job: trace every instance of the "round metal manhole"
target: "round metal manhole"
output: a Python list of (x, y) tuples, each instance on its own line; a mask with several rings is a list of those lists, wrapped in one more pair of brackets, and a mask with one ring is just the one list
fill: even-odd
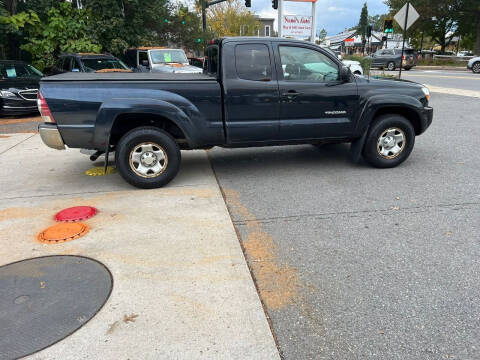
[(75, 222), (85, 220), (95, 216), (98, 212), (96, 208), (89, 206), (77, 206), (65, 209), (64, 209), (57, 213), (54, 218), (56, 221), (63, 222)]
[(63, 339), (77, 330), (92, 318), (102, 307), (110, 295), (114, 283), (110, 271), (102, 264), (92, 259), (78, 256), (48, 256), (25, 260), (0, 267), (0, 360), (19, 358), (39, 351)]
[(89, 230), (89, 226), (85, 224), (81, 223), (61, 223), (52, 226), (39, 233), (37, 236), (37, 240), (42, 243), (51, 244), (56, 244), (65, 242), (73, 240), (78, 238), (86, 234)]

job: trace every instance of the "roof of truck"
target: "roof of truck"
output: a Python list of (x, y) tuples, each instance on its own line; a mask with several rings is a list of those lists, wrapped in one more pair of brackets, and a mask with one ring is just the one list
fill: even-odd
[(68, 72), (61, 74), (42, 78), (42, 81), (216, 81), (216, 78), (203, 74), (196, 74), (168, 73), (146, 72), (129, 73), (125, 72), (89, 73), (75, 72)]

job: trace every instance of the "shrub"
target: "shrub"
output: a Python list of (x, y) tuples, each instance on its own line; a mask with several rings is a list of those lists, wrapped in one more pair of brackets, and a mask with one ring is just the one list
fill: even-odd
[(344, 60), (358, 61), (360, 63), (363, 70), (364, 75), (368, 75), (370, 71), (371, 61), (371, 59), (365, 57), (353, 55), (349, 55), (345, 57), (344, 56)]

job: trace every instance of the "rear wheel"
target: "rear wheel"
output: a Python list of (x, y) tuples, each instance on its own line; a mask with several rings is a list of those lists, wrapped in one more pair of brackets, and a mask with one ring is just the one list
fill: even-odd
[(369, 131), (363, 151), (363, 155), (367, 162), (375, 167), (382, 168), (389, 168), (397, 166), (408, 158), (414, 146), (415, 140), (415, 132), (411, 123), (405, 117), (398, 115), (393, 114), (389, 115), (384, 115), (376, 119)]
[(387, 66), (387, 70), (392, 71), (396, 70), (395, 69), (395, 63), (393, 62), (388, 62)]
[(480, 73), (480, 62), (475, 62), (472, 66), (472, 72), (478, 74)]
[(166, 132), (160, 129), (153, 127), (140, 127), (130, 131), (121, 138), (116, 147), (116, 167), (123, 178), (128, 182), (134, 186), (148, 189), (161, 187), (171, 181), (177, 175), (180, 165), (181, 155), (179, 147), (173, 138)]
[(408, 71), (412, 68), (410, 67), (405, 67), (404, 70), (406, 71)]

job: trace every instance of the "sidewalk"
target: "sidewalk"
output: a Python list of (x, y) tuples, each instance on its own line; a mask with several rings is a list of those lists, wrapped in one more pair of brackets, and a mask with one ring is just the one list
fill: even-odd
[[(83, 173), (94, 165), (76, 149), (61, 151), (50, 150), (42, 144), (39, 135), (25, 134), (8, 134), (0, 137), (0, 189), (0, 265), (28, 258), (54, 254), (87, 256), (102, 262), (111, 270), (114, 281), (112, 294), (100, 312), (76, 332), (54, 345), (30, 357), (37, 359), (279, 359), (279, 355), (222, 196), (204, 151), (183, 152), (182, 168), (176, 179), (165, 188), (156, 190), (137, 190), (125, 183), (118, 174), (90, 178)], [(58, 210), (77, 205), (90, 205), (100, 210), (96, 216), (87, 220), (90, 230), (85, 236), (62, 244), (44, 245), (34, 240), (37, 233), (54, 224), (52, 217)], [(132, 322), (123, 321), (125, 316), (138, 315)]]

